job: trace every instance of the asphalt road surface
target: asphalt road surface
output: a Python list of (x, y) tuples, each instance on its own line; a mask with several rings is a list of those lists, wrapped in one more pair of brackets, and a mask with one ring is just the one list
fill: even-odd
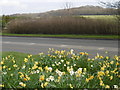
[(98, 53), (101, 55), (108, 55), (106, 54), (105, 53), (107, 50), (108, 52), (109, 57), (110, 56), (118, 55), (118, 40), (97, 40), (81, 39), (69, 39), (53, 38), (45, 38), (31, 37), (0, 37), (0, 39), (2, 38), (2, 49), (3, 53), (5, 51), (14, 51), (27, 53), (32, 54), (37, 54), (41, 52), (47, 53), (48, 49), (50, 48), (54, 48), (58, 50), (67, 50), (74, 49), (75, 51), (75, 53), (82, 52), (88, 52), (90, 56), (95, 56), (97, 52)]

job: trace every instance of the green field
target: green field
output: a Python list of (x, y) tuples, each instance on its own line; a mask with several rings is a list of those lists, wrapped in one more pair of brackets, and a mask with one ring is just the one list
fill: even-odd
[(111, 20), (116, 20), (116, 17), (113, 15), (83, 15), (83, 17), (94, 19), (98, 19)]
[(83, 17), (86, 17), (95, 18), (99, 19), (97, 18), (103, 18), (103, 19), (107, 18), (107, 19), (111, 18), (115, 18), (115, 16), (113, 15), (83, 15)]

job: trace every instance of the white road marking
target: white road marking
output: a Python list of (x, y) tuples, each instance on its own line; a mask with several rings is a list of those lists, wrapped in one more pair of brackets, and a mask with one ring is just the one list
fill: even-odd
[(28, 45), (35, 45), (37, 43), (31, 43)]
[(67, 47), (69, 45), (59, 45), (62, 47)]
[[(4, 43), (8, 44), (12, 42), (10, 42), (5, 42)], [(3, 43), (3, 42), (2, 42), (2, 43)]]
[(100, 47), (102, 48), (98, 48), (98, 50), (102, 50), (106, 48)]

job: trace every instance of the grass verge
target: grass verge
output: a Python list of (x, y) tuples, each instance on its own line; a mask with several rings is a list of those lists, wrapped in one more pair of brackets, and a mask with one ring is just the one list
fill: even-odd
[[(117, 35), (77, 35), (73, 34), (67, 35), (69, 34), (64, 35), (66, 34), (57, 35), (45, 34), (14, 34), (6, 33), (2, 33), (2, 36), (15, 36), (28, 37), (45, 37), (58, 38), (80, 38), (93, 39), (120, 39), (120, 37)], [(0, 35), (1, 35), (1, 34), (0, 33)]]
[[(15, 52), (11, 51), (13, 52), (3, 52), (1, 53), (0, 51), (0, 55), (3, 57), (7, 57), (5, 56), (11, 55), (15, 57), (15, 59), (17, 59), (19, 61), (25, 58), (27, 58), (25, 57), (31, 54), (27, 53)], [(38, 55), (33, 55), (33, 58), (38, 58)]]

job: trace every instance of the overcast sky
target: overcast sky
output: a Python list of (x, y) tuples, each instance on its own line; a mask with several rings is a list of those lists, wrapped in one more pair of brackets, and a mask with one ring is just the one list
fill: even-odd
[(92, 5), (96, 6), (101, 4), (98, 3), (101, 1), (105, 1), (103, 2), (108, 1), (106, 2), (118, 1), (116, 0), (0, 0), (0, 15), (5, 14), (9, 14), (24, 13), (37, 13), (44, 12), (52, 10), (63, 9), (65, 7), (65, 3), (68, 2), (72, 3), (72, 6), (75, 7), (83, 6), (88, 5)]

